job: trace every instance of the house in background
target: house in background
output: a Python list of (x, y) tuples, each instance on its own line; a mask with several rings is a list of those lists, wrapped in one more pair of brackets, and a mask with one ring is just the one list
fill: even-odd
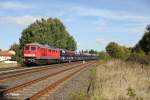
[(13, 55), (15, 55), (15, 52), (13, 51), (4, 51), (0, 50), (0, 61), (5, 61), (10, 60)]

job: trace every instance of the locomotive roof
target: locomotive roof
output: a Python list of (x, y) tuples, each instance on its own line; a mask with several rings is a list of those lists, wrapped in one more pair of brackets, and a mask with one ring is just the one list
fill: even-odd
[(41, 47), (46, 48), (58, 50), (61, 50), (58, 48), (51, 47), (48, 45), (44, 45), (37, 43), (29, 43), (25, 45), (37, 45)]

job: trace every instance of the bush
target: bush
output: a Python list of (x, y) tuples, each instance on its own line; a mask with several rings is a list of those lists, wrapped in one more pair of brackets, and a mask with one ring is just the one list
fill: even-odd
[(135, 52), (131, 54), (127, 60), (127, 61), (131, 61), (140, 63), (141, 64), (150, 65), (150, 56), (146, 55), (142, 53), (139, 53)]
[(123, 46), (121, 46), (114, 42), (110, 42), (106, 47), (106, 50), (109, 55), (113, 58), (122, 59), (124, 60), (128, 58), (130, 55), (131, 50), (130, 50), (127, 48)]
[(99, 52), (98, 55), (99, 59), (102, 60), (106, 60), (106, 61), (111, 59), (110, 55), (106, 52), (102, 51), (103, 52)]

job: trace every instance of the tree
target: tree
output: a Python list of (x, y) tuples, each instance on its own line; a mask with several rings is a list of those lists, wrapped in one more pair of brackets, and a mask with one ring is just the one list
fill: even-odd
[(11, 50), (15, 51), (19, 48), (19, 44), (15, 43), (14, 43), (11, 45), (9, 50)]
[(77, 45), (75, 41), (74, 43), (74, 38), (71, 36), (69, 37), (68, 38), (67, 45), (69, 46), (65, 49), (71, 50), (72, 50), (72, 51), (77, 49), (77, 46), (75, 45)]
[(141, 49), (142, 50), (147, 54), (150, 52), (150, 25), (148, 25), (147, 30), (140, 41), (138, 43), (135, 47), (135, 50), (138, 51)]
[(97, 51), (92, 49), (90, 51), (89, 49), (89, 54), (97, 54)]
[(16, 43), (13, 43), (10, 48), (9, 50), (11, 50), (15, 51), (15, 55), (12, 56), (12, 60), (17, 61), (20, 63), (21, 63), (22, 59), (21, 61), (21, 57), (22, 53), (20, 49), (20, 45)]
[(119, 54), (115, 54), (119, 52), (118, 44), (114, 42), (109, 43), (106, 47), (106, 50), (108, 54), (112, 57), (117, 58), (119, 57), (117, 57), (118, 55)]
[(55, 18), (55, 19), (50, 18), (46, 20), (44, 19), (38, 20), (32, 24), (22, 32), (20, 40), (20, 47), (23, 48), (26, 43), (37, 42), (41, 44), (47, 44), (54, 47), (59, 48), (71, 50), (75, 50), (77, 49), (76, 42), (73, 37), (69, 35), (69, 34), (66, 30), (64, 25), (63, 24), (60, 20)]

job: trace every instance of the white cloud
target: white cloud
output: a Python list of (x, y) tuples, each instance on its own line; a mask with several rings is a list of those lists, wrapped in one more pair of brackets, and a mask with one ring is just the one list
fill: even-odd
[(14, 2), (10, 1), (2, 2), (1, 0), (0, 5), (0, 9), (6, 9), (4, 10), (13, 9), (26, 9), (31, 8), (31, 5), (24, 4), (19, 2)]
[(106, 9), (99, 9), (93, 8), (79, 7), (72, 7), (71, 10), (72, 10), (78, 14), (84, 16), (88, 16), (99, 17), (111, 20), (130, 20), (135, 21), (146, 22), (150, 19), (149, 16), (142, 16), (129, 13), (125, 12), (122, 11), (122, 12)]
[(130, 27), (130, 25), (126, 27), (122, 26), (117, 25), (119, 26), (112, 26), (108, 24), (110, 23), (100, 23), (98, 24), (97, 25), (96, 30), (99, 32), (106, 33), (104, 32), (111, 33), (118, 33), (123, 34), (121, 33), (132, 34), (141, 34), (147, 29), (145, 29), (147, 24), (145, 25), (139, 25), (141, 26), (135, 25), (131, 25)]
[(119, 44), (120, 45), (128, 47), (132, 47), (136, 44), (132, 42), (133, 43), (126, 43), (122, 41), (114, 39), (109, 40), (102, 38), (97, 38), (96, 41), (96, 43), (102, 46), (102, 47), (106, 47), (110, 42), (114, 42)]
[(42, 18), (46, 18), (48, 17), (40, 16), (23, 16), (19, 17), (7, 16), (0, 16), (0, 23), (12, 23), (17, 24), (22, 26), (26, 26), (32, 23), (37, 20), (41, 19)]
[[(87, 8), (85, 7), (72, 7), (71, 10), (75, 12), (74, 13), (78, 14), (80, 16), (85, 16), (96, 17), (100, 20), (97, 20), (95, 26), (96, 24), (96, 30), (100, 32), (124, 32), (133, 33), (144, 32), (145, 27), (150, 23), (150, 16), (146, 15), (138, 15), (137, 13), (125, 12), (121, 11), (117, 11), (106, 9)], [(117, 22), (119, 22), (118, 24), (117, 26)], [(113, 23), (113, 27), (112, 25)]]
[(97, 31), (102, 32), (106, 32), (108, 28), (109, 24), (110, 23), (106, 20), (99, 20), (101, 21), (97, 21), (96, 26), (97, 26), (96, 29)]
[(98, 38), (96, 39), (96, 43), (97, 43), (101, 45), (107, 45), (110, 41), (107, 40), (102, 38)]

